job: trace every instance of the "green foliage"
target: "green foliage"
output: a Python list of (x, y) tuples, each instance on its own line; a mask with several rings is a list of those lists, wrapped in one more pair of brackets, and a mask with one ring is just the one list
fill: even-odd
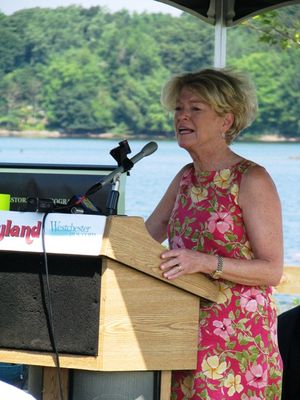
[(0, 78), (3, 74), (11, 72), (13, 70), (18, 59), (22, 57), (23, 48), (23, 44), (21, 39), (11, 30), (6, 28), (5, 25), (0, 25)]
[[(0, 12), (0, 127), (10, 129), (52, 129), (75, 133), (96, 132), (120, 132), (133, 135), (138, 134), (173, 136), (172, 117), (163, 111), (160, 102), (161, 87), (168, 77), (175, 73), (195, 70), (213, 64), (214, 28), (195, 17), (185, 14), (178, 17), (163, 14), (135, 13), (131, 14), (125, 10), (113, 14), (101, 7), (83, 8), (79, 6), (52, 9), (38, 8), (19, 11), (8, 17)], [(255, 28), (246, 23), (228, 30), (228, 63), (249, 71), (257, 84), (260, 107), (260, 113), (253, 127), (245, 133), (252, 137), (265, 133), (279, 133), (288, 136), (300, 135), (298, 112), (300, 104), (299, 52), (297, 46), (283, 45), (276, 36), (274, 40), (274, 29), (292, 32), (295, 27), (289, 21), (292, 14), (298, 22), (300, 14), (299, 8), (287, 8), (277, 13), (267, 14), (254, 20)], [(263, 39), (258, 23), (265, 27), (269, 36)]]
[(272, 45), (279, 45), (283, 49), (294, 47), (300, 47), (300, 23), (299, 18), (295, 17), (295, 13), (299, 15), (299, 7), (294, 6), (289, 8), (284, 12), (276, 11), (260, 14), (245, 22), (246, 25), (260, 33), (260, 41)]
[(78, 49), (71, 49), (63, 54), (52, 58), (47, 66), (40, 67), (39, 74), (43, 83), (42, 95), (43, 101), (43, 109), (45, 110), (49, 128), (77, 132), (92, 131), (104, 128), (111, 123), (114, 104), (111, 98), (105, 81), (103, 77), (101, 65), (99, 65), (99, 59), (86, 48), (80, 48)]
[[(259, 114), (254, 124), (244, 132), (249, 137), (255, 137), (259, 134), (276, 134), (288, 137), (300, 137), (300, 122), (298, 113), (300, 92), (300, 78), (299, 74), (300, 52), (298, 46), (284, 46), (279, 40), (279, 36), (270, 34), (269, 40), (262, 40), (261, 31), (250, 26), (253, 22), (246, 22), (228, 31), (228, 63), (239, 68), (249, 71), (256, 84), (259, 103)], [(267, 13), (255, 18), (256, 21), (261, 20), (266, 26), (275, 27), (278, 32), (288, 29), (292, 32), (299, 20), (300, 14), (300, 7), (293, 6), (281, 9), (275, 12)], [(235, 45), (231, 46), (233, 40)]]

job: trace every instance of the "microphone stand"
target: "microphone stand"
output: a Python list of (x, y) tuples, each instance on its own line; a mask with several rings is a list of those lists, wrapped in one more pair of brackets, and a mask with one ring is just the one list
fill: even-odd
[(107, 215), (116, 215), (117, 213), (117, 209), (119, 197), (119, 193), (120, 181), (121, 174), (120, 172), (113, 177), (112, 188), (110, 192), (108, 200), (106, 205)]

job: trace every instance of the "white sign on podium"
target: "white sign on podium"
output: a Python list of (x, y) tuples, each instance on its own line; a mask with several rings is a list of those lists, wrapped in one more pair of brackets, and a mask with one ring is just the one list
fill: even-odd
[(0, 250), (10, 251), (31, 252), (43, 253), (43, 234), (46, 253), (62, 254), (85, 255), (95, 256), (100, 255), (100, 253), (106, 220), (105, 216), (98, 215), (50, 213), (46, 216), (45, 223), (43, 229), (43, 213), (4, 211), (0, 211)]

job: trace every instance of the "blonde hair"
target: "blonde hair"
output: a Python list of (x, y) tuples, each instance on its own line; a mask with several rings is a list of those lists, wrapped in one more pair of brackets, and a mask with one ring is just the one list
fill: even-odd
[(255, 118), (257, 111), (257, 99), (255, 86), (250, 79), (247, 74), (229, 69), (213, 69), (211, 68), (192, 73), (183, 74), (172, 77), (165, 85), (162, 90), (161, 99), (162, 105), (169, 111), (174, 111), (181, 91), (183, 87), (187, 88), (195, 93), (201, 100), (209, 105), (218, 115), (223, 116), (227, 113), (232, 113), (234, 117), (234, 121), (232, 125), (225, 134), (226, 142), (231, 143), (241, 131), (251, 124)]

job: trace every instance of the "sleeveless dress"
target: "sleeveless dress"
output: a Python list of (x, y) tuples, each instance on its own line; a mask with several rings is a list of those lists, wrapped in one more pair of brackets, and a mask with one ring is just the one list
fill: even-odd
[[(217, 304), (201, 299), (199, 318), (198, 368), (194, 371), (174, 371), (172, 377), (171, 400), (189, 399), (222, 400), (226, 399), (239, 400), (281, 400), (282, 363), (277, 342), (277, 317), (275, 303), (272, 296), (272, 288), (263, 286), (247, 286), (220, 279), (216, 282), (221, 290), (221, 303)], [(243, 160), (229, 168), (195, 174), (193, 163), (189, 165), (183, 174), (172, 214), (168, 226), (168, 235), (170, 248), (186, 248), (205, 253), (238, 259), (252, 259), (253, 256), (243, 221), (242, 211), (238, 203), (238, 195), (242, 175), (255, 164), (247, 160)]]

